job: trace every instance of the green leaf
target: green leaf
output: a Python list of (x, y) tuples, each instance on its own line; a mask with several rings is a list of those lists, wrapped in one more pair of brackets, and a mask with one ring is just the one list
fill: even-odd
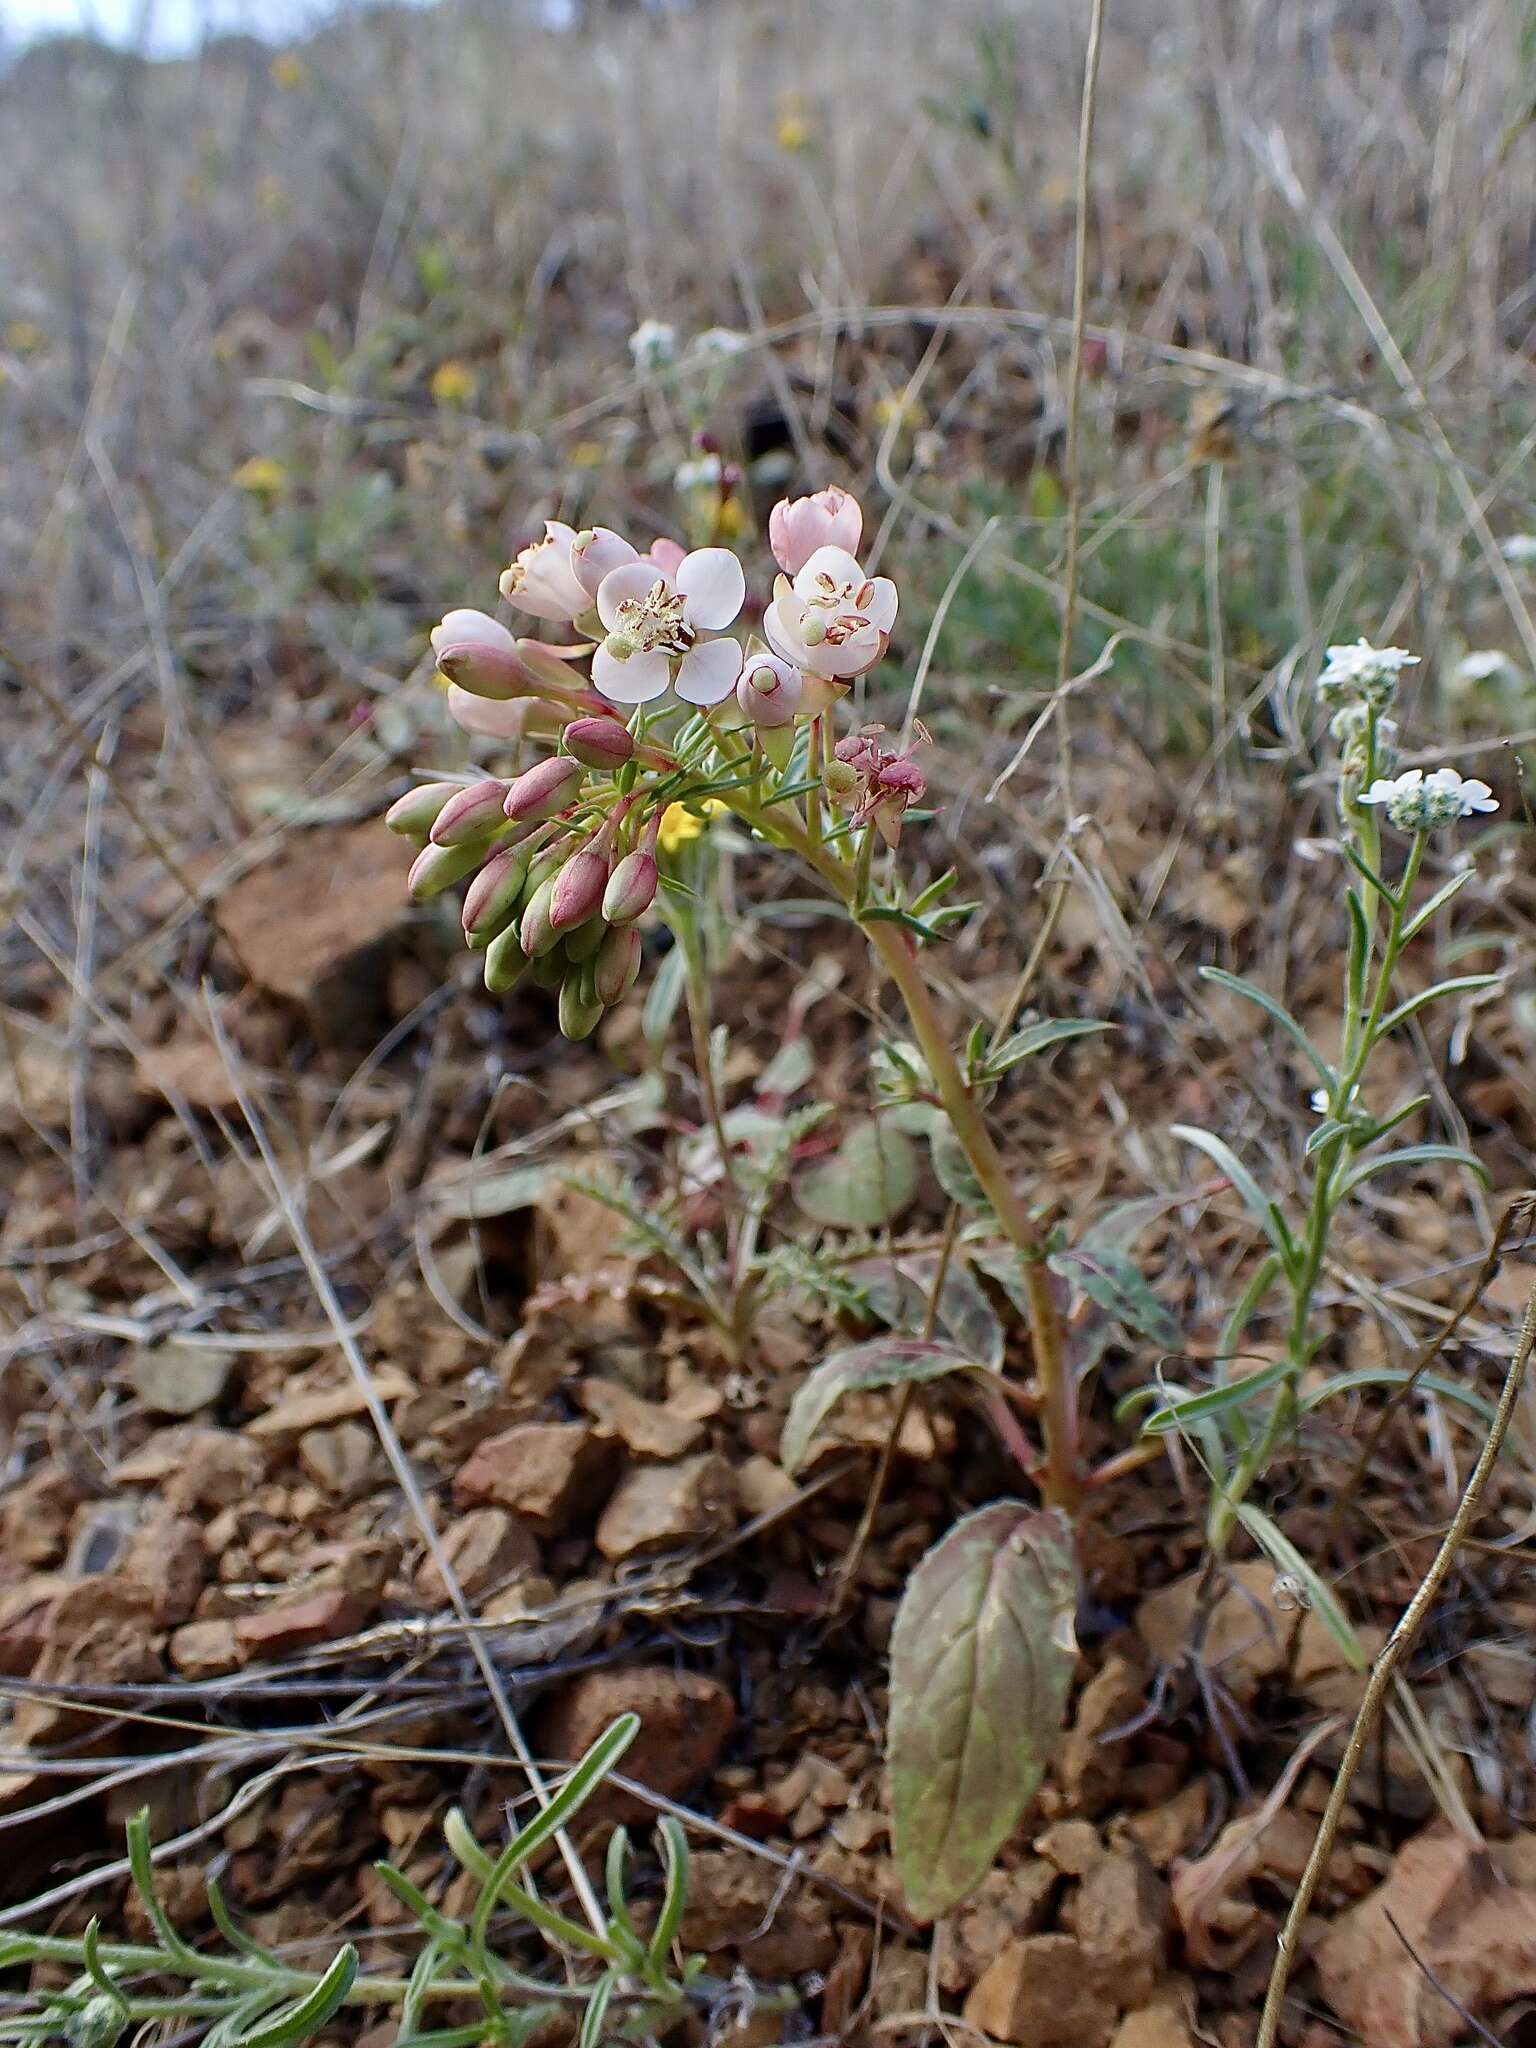
[(683, 998), (686, 982), (686, 957), (683, 946), (676, 944), (663, 958), (652, 980), (642, 1011), (642, 1029), (647, 1045), (655, 1052), (668, 1036), (672, 1021)]
[(929, 944), (943, 939), (943, 932), (938, 926), (926, 923), (898, 905), (871, 904), (863, 907), (855, 914), (858, 923), (877, 922), (888, 922), (897, 924)]
[(950, 1200), (965, 1208), (990, 1212), (989, 1198), (976, 1176), (969, 1158), (946, 1117), (939, 1111), (931, 1114), (927, 1126), (930, 1156), (936, 1178)]
[(1334, 1072), (1297, 1021), (1273, 996), (1241, 977), (1216, 967), (1203, 967), (1200, 971), (1203, 978), (1220, 986), (1258, 1006), (1283, 1030), (1310, 1065), (1325, 1088), (1332, 1089), (1335, 1079)]
[(1103, 1021), (1082, 1019), (1041, 1019), (1013, 1034), (988, 1056), (977, 1072), (977, 1078), (984, 1081), (995, 1080), (1020, 1062), (1058, 1043), (1115, 1028)]
[(1448, 1144), (1427, 1142), (1406, 1147), (1361, 1161), (1344, 1176), (1339, 1185), (1340, 1197), (1379, 1173), (1394, 1168), (1442, 1161), (1458, 1164), (1471, 1171), (1486, 1186), (1491, 1186), (1491, 1177), (1481, 1162), (1465, 1149)]
[(1351, 887), (1346, 896), (1350, 925), (1346, 982), (1347, 986), (1346, 1005), (1349, 1014), (1358, 1019), (1363, 1007), (1365, 979), (1371, 952), (1371, 928), (1358, 892)]
[(1256, 1396), (1283, 1381), (1295, 1368), (1290, 1359), (1282, 1359), (1254, 1373), (1188, 1397), (1176, 1400), (1149, 1416), (1143, 1426), (1147, 1434), (1161, 1435), (1182, 1431), (1193, 1425), (1247, 1404)]
[[(870, 1310), (899, 1335), (918, 1335), (923, 1328), (941, 1255), (933, 1251), (892, 1258), (879, 1257), (863, 1260), (847, 1269), (847, 1277), (862, 1291)], [(939, 1296), (937, 1316), (931, 1335), (951, 1342), (967, 1357), (994, 1370), (1002, 1366), (1006, 1340), (1001, 1321), (968, 1260), (958, 1252), (949, 1262)]]
[(1352, 1668), (1360, 1672), (1367, 1670), (1370, 1661), (1359, 1638), (1332, 1589), (1297, 1548), (1263, 1511), (1246, 1504), (1237, 1507), (1238, 1518), (1279, 1570), (1297, 1579), (1308, 1592), (1311, 1604), (1343, 1650)]
[(1495, 985), (1501, 977), (1493, 974), (1481, 974), (1448, 979), (1408, 999), (1383, 1018), (1377, 1028), (1375, 1036), (1380, 1039), (1432, 1002), (1446, 996), (1477, 991)]
[(1328, 1119), (1309, 1135), (1304, 1148), (1304, 1157), (1311, 1157), (1337, 1138), (1349, 1135), (1353, 1127), (1348, 1122), (1337, 1119)]
[(1287, 1225), (1277, 1205), (1265, 1196), (1254, 1176), (1222, 1139), (1197, 1127), (1176, 1124), (1169, 1127), (1171, 1135), (1205, 1153), (1233, 1185), (1264, 1230), (1285, 1266), (1289, 1267), (1294, 1257), (1294, 1245)]
[(591, 1988), (579, 2028), (577, 2048), (597, 2048), (604, 2037), (604, 2026), (608, 2009), (617, 1986), (617, 1976), (611, 1971), (604, 1973)]
[(1475, 869), (1468, 867), (1453, 875), (1413, 916), (1403, 929), (1400, 942), (1405, 945), (1412, 940), (1437, 913), (1446, 906), (1472, 878)]
[(649, 1959), (659, 1964), (664, 1963), (678, 1932), (686, 1905), (689, 1881), (690, 1855), (685, 1832), (680, 1822), (673, 1816), (662, 1816), (657, 1825), (664, 1875), (664, 1895), (649, 1945)]
[(1493, 1424), (1496, 1412), (1494, 1405), (1469, 1388), (1438, 1374), (1423, 1372), (1416, 1375), (1407, 1368), (1363, 1367), (1340, 1373), (1302, 1397), (1299, 1405), (1302, 1413), (1310, 1413), (1328, 1399), (1364, 1386), (1379, 1385), (1400, 1386), (1412, 1380), (1416, 1390), (1432, 1393), (1466, 1407), (1486, 1423)]
[(1050, 1268), (1064, 1277), (1123, 1326), (1167, 1350), (1179, 1349), (1184, 1339), (1179, 1324), (1153, 1292), (1134, 1262), (1123, 1252), (1106, 1247), (1092, 1248), (1081, 1245), (1052, 1255), (1048, 1261)]
[(931, 1920), (957, 1903), (984, 1877), (1041, 1781), (1062, 1719), (1077, 1658), (1075, 1634), (1076, 1568), (1070, 1527), (1060, 1514), (1002, 1501), (959, 1521), (919, 1564), (904, 1593), (892, 1638), (889, 1749), (896, 1868), (909, 1908), (917, 1919)]
[(259, 2029), (231, 2038), (231, 2048), (281, 2048), (281, 2044), (300, 2041), (319, 2031), (341, 2006), (358, 1974), (359, 1960), (357, 1949), (349, 1944), (342, 1948), (312, 1990)]
[(840, 1399), (852, 1392), (928, 1381), (961, 1371), (984, 1371), (977, 1361), (950, 1344), (929, 1340), (884, 1337), (833, 1353), (814, 1369), (793, 1399), (781, 1436), (780, 1459), (787, 1472), (794, 1473), (802, 1463), (818, 1426)]
[(844, 1139), (836, 1155), (805, 1172), (794, 1188), (797, 1204), (812, 1220), (826, 1227), (849, 1229), (874, 1228), (893, 1220), (908, 1207), (916, 1194), (918, 1182), (917, 1157), (909, 1140), (888, 1124), (871, 1120), (856, 1125)]

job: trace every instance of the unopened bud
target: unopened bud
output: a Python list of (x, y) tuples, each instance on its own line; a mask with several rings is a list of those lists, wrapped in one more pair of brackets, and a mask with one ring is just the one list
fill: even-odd
[(419, 844), (425, 844), (442, 809), (460, 790), (460, 785), (445, 780), (423, 784), (401, 796), (385, 813), (385, 822), (389, 829)]
[(552, 928), (563, 933), (582, 924), (602, 905), (608, 877), (608, 860), (606, 854), (589, 845), (578, 851), (566, 863), (554, 881), (549, 914)]
[(508, 847), (493, 854), (479, 870), (466, 893), (462, 915), (466, 941), (473, 950), (485, 947), (515, 918), (528, 869), (528, 855), (523, 849)]
[(531, 679), (519, 657), (513, 637), (506, 627), (480, 611), (463, 608), (449, 612), (431, 634), (431, 642), (438, 669), (454, 684), (473, 695), (496, 700), (506, 700), (529, 694)]
[(440, 846), (466, 845), (488, 839), (506, 823), (504, 805), (510, 784), (499, 778), (488, 778), (473, 785), (459, 789), (443, 806), (432, 828), (431, 843)]
[(529, 978), (537, 987), (551, 992), (561, 987), (569, 970), (562, 948), (558, 948), (531, 961), (529, 965)]
[(550, 922), (550, 902), (557, 877), (551, 874), (537, 888), (527, 902), (519, 927), (522, 949), (528, 958), (537, 959), (551, 952), (559, 942), (560, 934), (554, 930)]
[(852, 800), (859, 790), (861, 779), (856, 769), (849, 763), (835, 759), (824, 766), (822, 777), (823, 786), (833, 803), (843, 804)]
[(583, 964), (595, 957), (611, 929), (600, 916), (591, 916), (583, 923), (565, 933), (564, 946), (566, 957), (574, 963)]
[(489, 993), (498, 995), (508, 993), (529, 970), (530, 963), (522, 951), (519, 932), (515, 926), (510, 926), (494, 937), (485, 948), (484, 965), (484, 984)]
[(640, 933), (632, 926), (608, 930), (595, 958), (593, 979), (596, 996), (607, 1007), (621, 1000), (637, 979), (641, 967), (642, 945)]
[(567, 753), (588, 767), (599, 770), (620, 768), (633, 758), (636, 748), (634, 737), (626, 727), (614, 718), (597, 716), (580, 719), (567, 726), (563, 735), (563, 743)]
[(611, 925), (627, 925), (642, 916), (656, 897), (659, 878), (658, 864), (653, 854), (642, 847), (634, 850), (619, 861), (608, 878), (601, 900), (602, 914)]
[(567, 1039), (578, 1040), (589, 1036), (602, 1017), (604, 1006), (593, 990), (589, 969), (581, 968), (568, 974), (561, 987), (558, 1009), (559, 1027)]
[(483, 845), (441, 847), (429, 844), (419, 853), (410, 870), (407, 880), (408, 893), (415, 903), (426, 902), (457, 882), (479, 865), (484, 853)]
[(584, 776), (582, 764), (569, 756), (551, 756), (535, 764), (511, 784), (504, 801), (505, 816), (517, 822), (531, 822), (552, 817), (574, 800)]
[(68, 2020), (63, 2031), (70, 2048), (113, 2048), (130, 2023), (129, 2007), (123, 1998), (102, 1992), (87, 2000)]

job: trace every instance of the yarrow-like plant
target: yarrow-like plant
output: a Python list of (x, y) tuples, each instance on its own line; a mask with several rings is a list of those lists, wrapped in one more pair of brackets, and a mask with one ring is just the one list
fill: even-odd
[[(1250, 1495), (1306, 1416), (1344, 1392), (1369, 1384), (1401, 1384), (1408, 1374), (1386, 1365), (1349, 1369), (1311, 1385), (1306, 1379), (1324, 1338), (1314, 1301), (1335, 1223), (1361, 1185), (1386, 1171), (1441, 1162), (1483, 1175), (1479, 1161), (1457, 1146), (1437, 1142), (1383, 1143), (1431, 1104), (1424, 1093), (1396, 1103), (1375, 1103), (1370, 1094), (1372, 1058), (1387, 1038), (1435, 1002), (1487, 988), (1496, 975), (1459, 975), (1407, 993), (1398, 986), (1403, 957), (1474, 874), (1465, 860), (1423, 901), (1415, 900), (1432, 833), (1498, 807), (1487, 784), (1449, 769), (1397, 771), (1398, 731), (1391, 715), (1401, 674), (1419, 658), (1399, 648), (1377, 649), (1363, 641), (1330, 648), (1318, 685), (1338, 748), (1339, 853), (1352, 877), (1345, 888), (1348, 933), (1337, 1049), (1330, 1057), (1272, 995), (1238, 976), (1209, 967), (1205, 977), (1262, 1009), (1298, 1054), (1316, 1086), (1310, 1100), (1317, 1122), (1307, 1141), (1296, 1190), (1271, 1190), (1216, 1133), (1175, 1125), (1174, 1134), (1212, 1159), (1250, 1209), (1267, 1244), (1218, 1342), (1214, 1387), (1199, 1393), (1164, 1382), (1127, 1403), (1152, 1405), (1144, 1427), (1154, 1434), (1180, 1433), (1197, 1449), (1211, 1479), (1210, 1542), (1219, 1556), (1239, 1523), (1287, 1576), (1297, 1579), (1353, 1654), (1363, 1655), (1329, 1590)], [(1277, 1288), (1288, 1300), (1280, 1357), (1245, 1375), (1234, 1372), (1247, 1326)], [(1478, 1396), (1455, 1382), (1421, 1374), (1420, 1385), (1483, 1412)]]
[[(973, 908), (952, 902), (953, 872), (914, 894), (889, 857), (927, 796), (921, 727), (899, 744), (874, 723), (837, 730), (851, 687), (885, 658), (900, 609), (896, 583), (862, 564), (863, 511), (836, 487), (775, 506), (767, 534), (779, 573), (763, 602), (761, 635), (742, 631), (748, 581), (734, 551), (549, 522), (500, 579), (508, 603), (572, 637), (560, 642), (522, 636), (478, 610), (451, 610), (431, 635), (452, 718), (469, 733), (536, 748), (532, 763), (464, 783), (431, 782), (398, 800), (388, 822), (419, 846), (409, 885), (419, 901), (464, 882), (463, 929), (494, 993), (527, 979), (557, 993), (560, 1028), (581, 1038), (632, 988), (643, 969), (642, 919), (669, 923), (686, 972), (698, 1083), (726, 1175), (734, 1166), (715, 1084), (700, 911), (699, 835), (721, 813), (746, 840), (789, 854), (865, 936), (907, 1008), (912, 1038), (882, 1047), (877, 1063), (883, 1121), (850, 1134), (837, 1165), (879, 1179), (907, 1145), (899, 1129), (925, 1131), (940, 1180), (967, 1220), (961, 1245), (934, 1272), (928, 1313), (907, 1329), (895, 1309), (891, 1336), (823, 1360), (799, 1395), (785, 1432), (785, 1463), (799, 1462), (816, 1422), (847, 1392), (958, 1375), (974, 1387), (1040, 1499), (999, 1503), (959, 1522), (911, 1578), (893, 1646), (891, 1740), (897, 1855), (913, 1909), (938, 1913), (980, 1878), (1041, 1777), (1074, 1665), (1075, 1572), (1070, 1518), (1089, 1476), (1079, 1466), (1076, 1378), (1090, 1361), (1069, 1352), (1066, 1311), (1077, 1299), (1169, 1342), (1168, 1316), (1137, 1281), (1120, 1241), (1072, 1246), (1023, 1199), (990, 1134), (984, 1107), (1011, 1067), (1061, 1040), (1101, 1027), (1086, 1019), (1041, 1019), (951, 1044), (920, 956)], [(977, 1289), (982, 1270), (1018, 1305), (1030, 1328), (1034, 1389), (1001, 1385), (1002, 1344), (985, 1358), (946, 1319), (956, 1287)], [(783, 1161), (740, 1163), (735, 1282), (739, 1317), (762, 1211)], [(958, 1689), (938, 1648), (957, 1639), (971, 1646), (970, 1686)], [(698, 1292), (727, 1331), (734, 1317), (695, 1260)], [(650, 334), (636, 361), (654, 367), (661, 344)], [(1038, 1450), (1015, 1410), (1038, 1423)]]

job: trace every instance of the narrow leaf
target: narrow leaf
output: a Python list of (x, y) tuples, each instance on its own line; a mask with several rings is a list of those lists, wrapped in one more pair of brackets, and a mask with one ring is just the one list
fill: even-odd
[(1266, 1197), (1250, 1171), (1222, 1139), (1198, 1127), (1176, 1124), (1169, 1127), (1171, 1135), (1205, 1153), (1230, 1181), (1274, 1245), (1284, 1264), (1289, 1264), (1294, 1250), (1287, 1227), (1276, 1205)]
[(1405, 945), (1411, 941), (1437, 913), (1447, 905), (1472, 878), (1475, 869), (1468, 867), (1453, 875), (1414, 915), (1403, 930), (1401, 942)]
[(1284, 1380), (1295, 1368), (1290, 1359), (1282, 1359), (1258, 1371), (1196, 1395), (1174, 1401), (1149, 1416), (1144, 1425), (1145, 1433), (1162, 1435), (1184, 1430), (1196, 1423), (1246, 1405), (1257, 1396)]
[(977, 1361), (950, 1344), (931, 1341), (882, 1337), (832, 1354), (813, 1370), (792, 1401), (781, 1436), (780, 1460), (790, 1474), (799, 1469), (819, 1425), (841, 1399), (852, 1392), (930, 1381), (957, 1371), (984, 1371)]
[(1462, 1405), (1491, 1425), (1497, 1412), (1492, 1404), (1469, 1388), (1440, 1375), (1426, 1372), (1415, 1375), (1407, 1368), (1363, 1367), (1340, 1373), (1301, 1398), (1301, 1413), (1310, 1413), (1327, 1400), (1360, 1387), (1375, 1385), (1400, 1386), (1413, 1379), (1415, 1388)]
[(1238, 1518), (1279, 1570), (1297, 1579), (1307, 1591), (1311, 1604), (1340, 1645), (1353, 1669), (1364, 1672), (1370, 1661), (1358, 1636), (1331, 1587), (1264, 1511), (1245, 1504), (1237, 1507)]
[(1272, 995), (1243, 978), (1216, 967), (1205, 967), (1200, 970), (1203, 978), (1216, 984), (1260, 1007), (1285, 1033), (1311, 1066), (1325, 1088), (1332, 1089), (1335, 1079), (1334, 1072), (1297, 1021)]
[(1486, 1186), (1492, 1185), (1488, 1171), (1476, 1157), (1462, 1148), (1447, 1144), (1427, 1142), (1406, 1147), (1361, 1161), (1344, 1176), (1339, 1187), (1340, 1196), (1382, 1172), (1394, 1168), (1441, 1161), (1458, 1164), (1470, 1171)]
[(1083, 1019), (1042, 1019), (1014, 1033), (987, 1058), (979, 1071), (979, 1078), (993, 1080), (1024, 1060), (1056, 1044), (1113, 1028), (1102, 1021)]
[(1376, 1038), (1383, 1037), (1432, 1002), (1446, 996), (1477, 991), (1495, 985), (1501, 977), (1491, 974), (1480, 974), (1453, 978), (1437, 984), (1400, 1004), (1383, 1019), (1377, 1028)]
[(918, 1919), (933, 1919), (961, 1900), (983, 1877), (1040, 1783), (1062, 1719), (1077, 1656), (1074, 1628), (1076, 1574), (1070, 1527), (1061, 1515), (1005, 1501), (979, 1510), (955, 1525), (919, 1565), (906, 1586), (892, 1638), (889, 1747), (896, 1867), (909, 1908)]

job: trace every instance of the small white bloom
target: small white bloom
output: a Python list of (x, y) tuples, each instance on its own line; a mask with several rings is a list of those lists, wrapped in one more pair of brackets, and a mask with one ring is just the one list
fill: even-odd
[(689, 354), (698, 357), (729, 359), (746, 351), (751, 345), (749, 337), (739, 331), (723, 326), (715, 326), (702, 331), (694, 336), (689, 345)]
[(1394, 647), (1377, 649), (1362, 638), (1351, 644), (1330, 646), (1327, 650), (1327, 662), (1318, 679), (1319, 694), (1329, 703), (1339, 703), (1352, 696), (1361, 697), (1379, 706), (1389, 702), (1396, 689), (1398, 676), (1404, 668), (1418, 664), (1421, 658), (1406, 650)]
[(1536, 533), (1523, 533), (1509, 536), (1502, 544), (1501, 551), (1506, 561), (1514, 564), (1525, 565), (1536, 563)]
[(643, 373), (653, 372), (668, 365), (675, 359), (677, 351), (677, 331), (671, 324), (648, 318), (639, 324), (629, 336), (629, 349), (636, 368)]
[(1471, 814), (1493, 812), (1499, 807), (1488, 784), (1478, 779), (1464, 779), (1455, 769), (1441, 768), (1426, 776), (1421, 769), (1408, 769), (1392, 780), (1378, 779), (1358, 800), (1363, 804), (1385, 806), (1389, 820), (1404, 831), (1423, 831), (1446, 825)]
[(720, 634), (735, 621), (745, 599), (745, 577), (738, 558), (724, 548), (704, 548), (685, 555), (673, 574), (642, 558), (619, 566), (607, 573), (597, 591), (597, 610), (608, 635), (593, 655), (592, 683), (610, 702), (632, 705), (653, 701), (671, 686), (680, 700), (702, 707), (720, 702), (733, 690), (742, 667), (742, 648), (733, 637), (701, 638), (701, 634)]
[(1312, 1092), (1310, 1099), (1310, 1106), (1314, 1114), (1321, 1116), (1327, 1114), (1330, 1106), (1329, 1092), (1321, 1087)]
[(1517, 671), (1510, 659), (1502, 650), (1490, 649), (1469, 651), (1458, 663), (1454, 672), (1454, 679), (1457, 683), (1471, 685), (1501, 677), (1513, 676)]
[(716, 488), (722, 480), (723, 464), (719, 454), (708, 453), (681, 463), (674, 474), (674, 487), (681, 493)]

